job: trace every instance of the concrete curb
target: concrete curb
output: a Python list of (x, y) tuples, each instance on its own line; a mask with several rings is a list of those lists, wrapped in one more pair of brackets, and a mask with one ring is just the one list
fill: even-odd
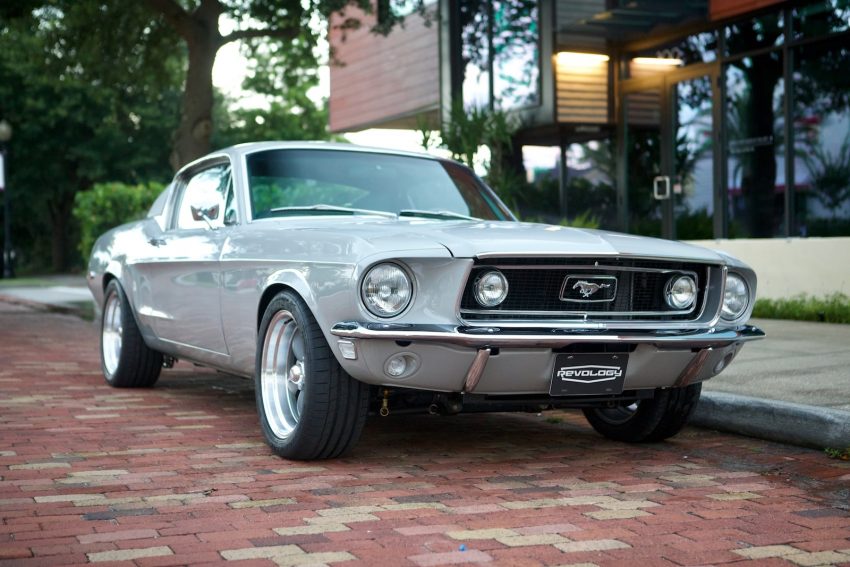
[(691, 421), (692, 425), (774, 441), (819, 449), (830, 448), (842, 449), (850, 446), (850, 412), (821, 407), (771, 400), (761, 399), (726, 393), (704, 391)]
[(39, 311), (57, 313), (76, 316), (85, 320), (90, 320), (90, 315), (87, 315), (86, 310), (81, 307), (70, 305), (65, 305), (45, 303), (17, 297), (12, 295), (3, 294), (0, 290), (0, 302), (11, 304), (19, 305), (32, 308)]

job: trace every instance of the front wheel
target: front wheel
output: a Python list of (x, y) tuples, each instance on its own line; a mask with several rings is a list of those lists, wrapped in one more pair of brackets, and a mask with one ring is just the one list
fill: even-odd
[(640, 400), (628, 406), (621, 406), (613, 408), (585, 408), (583, 412), (590, 425), (600, 434), (610, 439), (632, 443), (661, 441), (677, 434), (686, 424), (696, 407), (700, 396), (701, 382), (682, 388), (675, 388), (656, 391), (655, 396), (651, 399)]
[(161, 354), (151, 349), (145, 344), (135, 320), (129, 301), (121, 286), (117, 280), (111, 280), (106, 288), (101, 325), (101, 364), (103, 373), (107, 383), (114, 387), (133, 388), (153, 386), (159, 377), (163, 360)]
[(334, 357), (317, 322), (302, 299), (292, 291), (283, 291), (274, 298), (266, 309), (258, 334), (255, 377), (255, 395), (262, 430), (266, 441), (275, 453), (283, 457), (300, 460), (322, 459), (338, 457), (350, 450), (359, 438), (367, 416), (368, 386), (348, 376)]

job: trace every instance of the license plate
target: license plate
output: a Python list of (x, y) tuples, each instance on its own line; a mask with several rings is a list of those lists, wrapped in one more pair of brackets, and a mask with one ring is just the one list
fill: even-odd
[(550, 395), (555, 396), (580, 395), (597, 395), (620, 394), (623, 390), (628, 360), (628, 354), (557, 354), (550, 387)]

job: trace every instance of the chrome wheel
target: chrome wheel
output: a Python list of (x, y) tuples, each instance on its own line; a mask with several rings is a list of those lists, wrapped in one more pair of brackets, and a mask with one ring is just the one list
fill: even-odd
[(635, 414), (638, 408), (639, 402), (634, 402), (627, 406), (619, 406), (612, 408), (596, 408), (595, 412), (600, 419), (605, 422), (612, 425), (621, 425), (627, 423)]
[(123, 336), (122, 315), (121, 302), (119, 296), (113, 292), (108, 297), (104, 309), (102, 332), (102, 351), (104, 367), (109, 375), (113, 375), (117, 370), (121, 355)]
[(281, 439), (287, 438), (299, 423), (304, 407), (305, 397), (303, 393), (306, 379), (305, 351), (304, 340), (300, 329), (290, 311), (282, 310), (275, 313), (267, 328), (263, 346), (260, 373), (263, 407), (270, 428), (274, 435)]

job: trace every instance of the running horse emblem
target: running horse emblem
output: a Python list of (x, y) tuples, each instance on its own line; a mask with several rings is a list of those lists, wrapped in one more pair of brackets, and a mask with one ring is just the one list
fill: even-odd
[(601, 289), (606, 288), (610, 288), (611, 284), (588, 282), (589, 281), (580, 280), (573, 286), (572, 290), (579, 289), (580, 293), (583, 298), (588, 298), (597, 292)]

